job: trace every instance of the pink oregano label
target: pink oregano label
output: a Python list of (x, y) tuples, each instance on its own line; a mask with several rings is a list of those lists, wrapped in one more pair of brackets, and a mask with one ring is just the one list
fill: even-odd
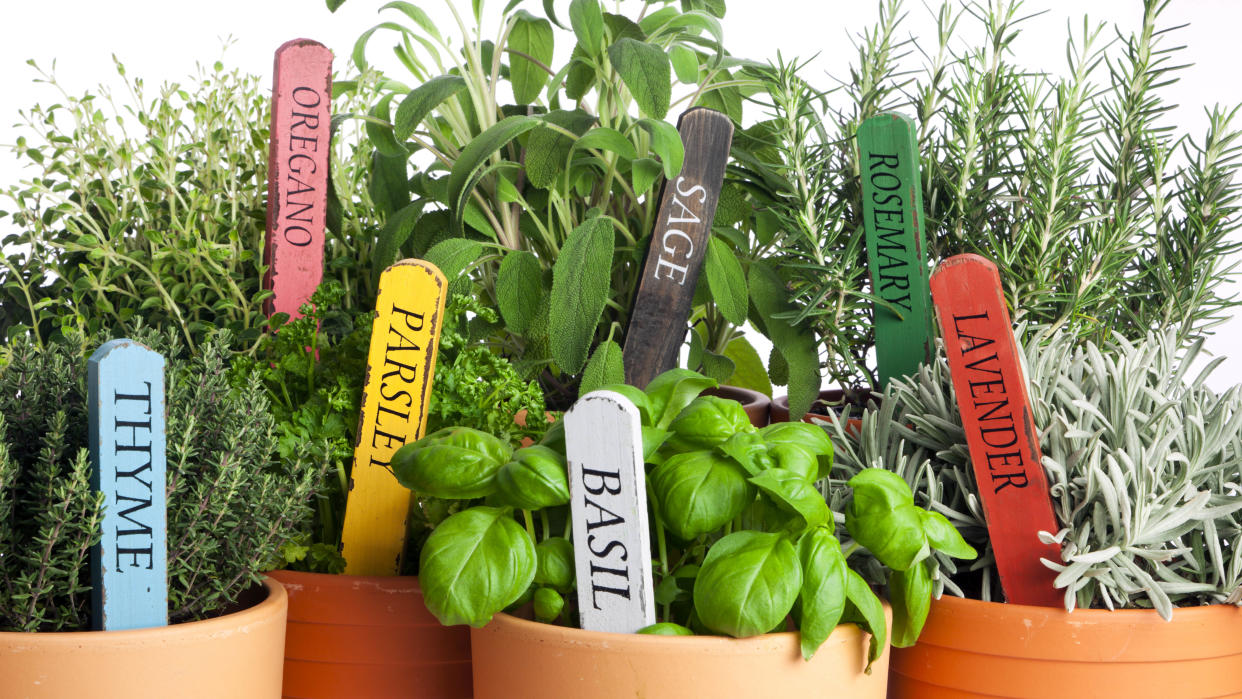
[(300, 317), (299, 307), (308, 301), (322, 279), (330, 145), (332, 52), (320, 43), (307, 39), (297, 39), (285, 43), (276, 51), (269, 159), (269, 174), (265, 287), (274, 292), (264, 305), (267, 315), (283, 312), (293, 318)]

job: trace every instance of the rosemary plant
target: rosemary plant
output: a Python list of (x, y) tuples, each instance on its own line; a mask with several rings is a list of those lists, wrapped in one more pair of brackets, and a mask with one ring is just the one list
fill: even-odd
[[(1082, 340), (1069, 328), (1028, 334), (1023, 352), (1029, 394), (1059, 530), (1039, 533), (1041, 540), (1062, 543), (1061, 559), (1043, 562), (1059, 572), (1055, 585), (1065, 591), (1065, 607), (1152, 607), (1168, 620), (1176, 606), (1242, 602), (1242, 433), (1242, 386), (1218, 395), (1203, 385), (1215, 362), (1193, 376), (1191, 370), (1203, 340), (1181, 345), (1174, 329), (1132, 342), (1117, 334), (1102, 345)], [(860, 433), (843, 430), (843, 421), (832, 425), (840, 480), (869, 465), (893, 469), (911, 485), (919, 504), (945, 515), (984, 556), (962, 572), (943, 556), (938, 583), (955, 594), (1001, 599), (992, 553), (947, 365), (942, 354), (933, 364), (923, 366), (918, 375), (893, 381), (881, 408), (864, 414)]]
[[(319, 470), (301, 458), (279, 460), (273, 422), (259, 377), (254, 373), (240, 390), (230, 387), (227, 374), (230, 337), (207, 337), (191, 357), (174, 331), (139, 330), (133, 336), (166, 354), (168, 551), (169, 618), (172, 623), (204, 618), (228, 607), (272, 565), (280, 548), (309, 514), (308, 505)], [(91, 348), (71, 332), (40, 347), (29, 337), (19, 337), (4, 353), (0, 373), (0, 583), (0, 630), (83, 630), (89, 623), (89, 548), (98, 541), (103, 495), (91, 490), (86, 421), (86, 362)]]
[[(838, 385), (875, 384), (867, 325), (871, 306), (862, 239), (855, 133), (862, 120), (882, 111), (900, 110), (916, 119), (919, 129), (929, 260), (970, 251), (997, 263), (1015, 318), (1055, 328), (1065, 326), (1081, 337), (1105, 343), (1116, 330), (1131, 341), (1170, 328), (1183, 337), (1199, 337), (1225, 319), (1238, 302), (1221, 288), (1233, 268), (1226, 258), (1242, 246), (1234, 234), (1238, 227), (1240, 146), (1231, 122), (1237, 109), (1211, 109), (1206, 133), (1197, 141), (1167, 123), (1163, 89), (1178, 79), (1177, 48), (1166, 45), (1169, 33), (1159, 19), (1169, 0), (1144, 0), (1139, 31), (1107, 41), (1108, 27), (1086, 23), (1066, 38), (1067, 65), (1063, 76), (1017, 63), (1010, 48), (1026, 26), (1020, 0), (941, 4), (933, 45), (899, 40), (903, 0), (883, 0), (877, 25), (859, 37), (858, 61), (840, 87), (827, 95), (807, 85), (796, 66), (780, 64), (765, 72), (767, 120), (758, 131), (773, 145), (766, 157), (736, 172), (738, 179), (764, 185), (750, 188), (753, 206), (778, 225), (764, 252), (777, 260), (791, 298), (800, 309), (795, 319), (810, 324), (819, 338), (827, 376)], [(961, 46), (950, 39), (968, 33), (974, 23), (984, 36), (979, 46)], [(755, 232), (761, 235), (763, 220), (755, 217)]]

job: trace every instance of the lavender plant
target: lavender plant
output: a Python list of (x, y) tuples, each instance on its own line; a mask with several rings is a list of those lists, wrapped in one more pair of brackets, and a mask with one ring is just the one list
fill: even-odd
[[(1061, 558), (1043, 563), (1058, 572), (1055, 585), (1065, 592), (1065, 607), (1153, 608), (1168, 620), (1175, 607), (1242, 602), (1242, 386), (1217, 394), (1204, 385), (1215, 361), (1196, 374), (1192, 369), (1203, 341), (1182, 345), (1173, 329), (1132, 342), (1117, 334), (1103, 344), (1082, 340), (1069, 328), (1023, 335), (1027, 385), (1059, 530), (1039, 533), (1040, 539), (1062, 544)], [(982, 508), (944, 354), (916, 375), (893, 381), (882, 407), (864, 415), (860, 432), (846, 431), (842, 420), (832, 426), (840, 479), (870, 465), (894, 470), (912, 486), (918, 504), (945, 515), (983, 555), (966, 570), (958, 570), (950, 559), (938, 555), (937, 585), (959, 595), (1001, 600)]]

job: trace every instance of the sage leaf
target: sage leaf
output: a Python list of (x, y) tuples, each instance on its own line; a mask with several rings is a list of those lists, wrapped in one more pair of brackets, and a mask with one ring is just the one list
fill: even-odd
[(755, 349), (745, 337), (737, 337), (729, 342), (723, 354), (734, 362), (734, 372), (724, 383), (730, 385), (757, 391), (771, 398), (773, 389), (762, 360)]
[(582, 149), (591, 148), (609, 151), (615, 153), (625, 159), (632, 160), (637, 157), (636, 151), (632, 143), (619, 132), (614, 129), (605, 127), (598, 127), (588, 132), (572, 145), (574, 149)]
[(606, 385), (624, 382), (623, 350), (615, 341), (609, 340), (597, 346), (585, 368), (579, 390), (579, 397)]
[(411, 202), (407, 174), (407, 156), (386, 156), (377, 150), (372, 153), (371, 174), (368, 190), (372, 200), (381, 213), (387, 216), (392, 216)]
[(487, 624), (493, 616), (518, 599), (533, 581), (536, 568), (535, 547), (528, 534), (504, 508), (476, 507), (451, 515), (435, 528), (425, 543), (420, 558), (419, 580), (427, 608), (444, 625), (468, 624), (478, 629)]
[(389, 217), (377, 236), (375, 245), (372, 252), (372, 282), (376, 285), (382, 271), (397, 261), (401, 248), (409, 238), (422, 214), (424, 200), (419, 200), (409, 204)]
[(709, 240), (704, 266), (704, 270), (714, 303), (726, 320), (737, 326), (745, 325), (748, 308), (748, 294), (745, 274), (735, 254), (728, 244), (713, 235)]
[(597, 56), (604, 40), (604, 20), (599, 0), (572, 0), (569, 9), (570, 22), (580, 47), (590, 56)]
[(808, 660), (830, 635), (841, 619), (846, 604), (846, 572), (848, 567), (839, 543), (829, 530), (823, 527), (816, 527), (804, 534), (798, 541), (797, 552), (802, 571), (802, 584), (799, 595), (801, 613), (799, 625), (803, 658)]
[(736, 637), (754, 636), (769, 632), (782, 623), (792, 608), (802, 587), (801, 567), (792, 544), (785, 538), (773, 533), (750, 531), (738, 531), (723, 537), (710, 548), (695, 581), (693, 594), (694, 606), (703, 625), (714, 631)]
[(670, 61), (677, 79), (684, 84), (690, 85), (697, 84), (699, 77), (699, 58), (695, 51), (681, 44), (674, 44), (669, 50)]
[(545, 69), (524, 56), (529, 56), (545, 66), (552, 62), (554, 51), (554, 36), (551, 24), (547, 19), (539, 18), (524, 10), (517, 12), (508, 39), (508, 46), (515, 53), (510, 53), (510, 79), (516, 103), (524, 105), (534, 102), (550, 76)]
[[(531, 132), (526, 144), (525, 167), (530, 184), (547, 190), (556, 180), (557, 176), (565, 170), (567, 160), (575, 141), (564, 133), (542, 124)], [(588, 131), (595, 121), (595, 117), (581, 110), (555, 110), (541, 117), (542, 122), (560, 127), (576, 135), (580, 135)]]
[(820, 386), (819, 359), (816, 341), (806, 325), (795, 327), (786, 319), (778, 316), (794, 310), (793, 306), (788, 300), (785, 286), (776, 272), (765, 264), (756, 262), (751, 264), (748, 280), (751, 300), (774, 347), (778, 347), (788, 366), (789, 406), (791, 420), (800, 419), (809, 409), (818, 395)]
[(585, 364), (594, 334), (605, 305), (610, 287), (611, 263), (615, 247), (615, 237), (609, 220), (602, 217), (587, 219), (570, 233), (553, 268), (549, 326), (551, 356), (563, 372), (577, 374)]
[(643, 115), (656, 119), (663, 119), (668, 112), (671, 96), (671, 68), (668, 56), (657, 46), (630, 38), (620, 38), (609, 47), (608, 54), (613, 66), (629, 90)]
[(439, 105), (462, 90), (466, 88), (466, 81), (458, 75), (442, 75), (431, 79), (408, 93), (397, 108), (394, 125), (394, 133), (397, 139), (404, 141), (410, 137), (424, 119)]
[(516, 115), (502, 120), (478, 135), (465, 146), (452, 166), (448, 180), (448, 198), (449, 207), (454, 213), (455, 225), (459, 236), (463, 231), (462, 227), (463, 221), (461, 213), (475, 183), (474, 176), (492, 155), (523, 133), (538, 126), (541, 121), (532, 117)]
[(481, 243), (463, 238), (450, 238), (437, 243), (426, 252), (424, 259), (438, 267), (448, 281), (448, 294), (463, 294), (468, 292), (471, 281), (469, 276), (464, 273), (478, 259), (483, 249)]
[(659, 161), (651, 158), (638, 158), (631, 163), (631, 179), (634, 190), (636, 196), (642, 196), (650, 191), (662, 172), (662, 167)]
[(379, 153), (389, 157), (402, 158), (408, 156), (408, 151), (398, 141), (394, 135), (393, 127), (389, 124), (390, 112), (390, 105), (397, 93), (389, 93), (376, 103), (368, 114), (375, 119), (364, 120), (364, 126), (368, 139)]
[(651, 137), (651, 150), (660, 157), (666, 178), (671, 179), (681, 172), (684, 161), (684, 144), (676, 128), (664, 121), (647, 118), (637, 120), (636, 125), (640, 126), (648, 131)]
[(497, 305), (508, 330), (517, 335), (525, 335), (529, 329), (542, 304), (545, 293), (543, 281), (543, 271), (535, 255), (528, 251), (520, 250), (508, 252), (502, 261), (497, 276), (496, 287)]

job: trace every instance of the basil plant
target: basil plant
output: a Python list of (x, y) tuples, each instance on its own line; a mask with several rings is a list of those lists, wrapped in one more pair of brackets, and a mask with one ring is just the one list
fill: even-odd
[[(932, 588), (927, 562), (933, 549), (964, 559), (976, 555), (944, 517), (915, 506), (909, 486), (898, 476), (882, 469), (864, 469), (847, 483), (852, 490), (843, 517), (835, 516), (814, 484), (830, 474), (834, 447), (823, 428), (803, 423), (779, 423), (756, 429), (738, 402), (699, 394), (717, 382), (692, 371), (676, 368), (655, 378), (644, 392), (626, 384), (606, 387), (631, 399), (640, 412), (653, 536), (657, 624), (640, 632), (670, 634), (716, 633), (742, 638), (785, 628), (790, 616), (801, 632), (802, 653), (808, 660), (839, 623), (855, 622), (872, 634), (870, 661), (880, 656), (888, 632), (882, 603), (862, 576), (848, 565), (850, 556), (864, 547), (889, 570), (888, 589), (894, 614), (893, 643), (913, 644), (926, 617)], [(557, 422), (539, 443), (517, 449), (489, 434), (465, 427), (444, 428), (398, 450), (391, 463), (399, 481), (421, 495), (475, 502), (449, 517), (430, 534), (420, 557), (420, 579), (428, 609), (444, 624), (485, 625), (495, 613), (532, 601), (536, 618), (548, 622), (568, 619), (574, 606), (574, 554), (568, 515), (570, 497), (562, 422)], [(838, 538), (837, 520), (843, 519), (849, 537)]]

